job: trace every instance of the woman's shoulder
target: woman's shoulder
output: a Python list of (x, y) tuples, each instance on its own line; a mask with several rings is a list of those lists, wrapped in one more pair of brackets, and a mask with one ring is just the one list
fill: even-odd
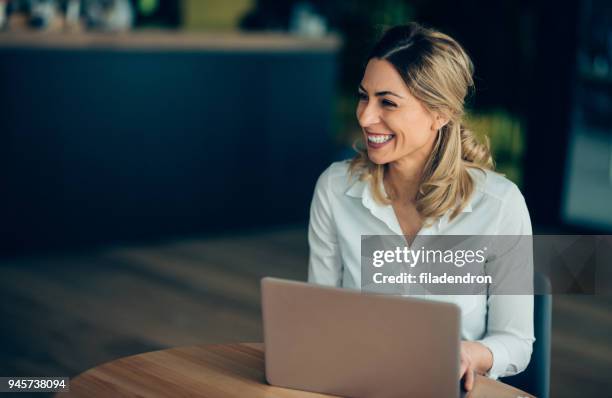
[(349, 158), (344, 160), (338, 161), (331, 163), (323, 173), (329, 175), (330, 178), (339, 177), (343, 177), (341, 176), (347, 177), (349, 174), (350, 163), (351, 161)]
[(496, 201), (500, 203), (524, 198), (517, 185), (502, 174), (491, 170), (472, 168), (468, 169), (468, 170), (475, 184), (475, 190), (483, 199)]
[(354, 176), (351, 175), (350, 170), (350, 159), (334, 162), (325, 169), (319, 177), (318, 186), (325, 188), (333, 187), (336, 189), (340, 190), (348, 188), (355, 180)]
[(470, 169), (470, 174), (473, 178), (475, 183), (475, 189), (474, 194), (470, 201), (470, 205), (473, 211), (485, 217), (493, 217), (498, 219), (499, 234), (531, 234), (531, 224), (529, 212), (523, 195), (515, 183), (511, 181), (503, 175), (493, 171), (488, 170)]

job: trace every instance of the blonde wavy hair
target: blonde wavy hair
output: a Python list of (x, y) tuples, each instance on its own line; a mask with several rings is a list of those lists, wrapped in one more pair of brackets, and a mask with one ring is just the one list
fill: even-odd
[[(374, 58), (388, 61), (397, 70), (412, 94), (430, 111), (438, 112), (449, 121), (439, 131), (432, 151), (423, 171), (416, 199), (416, 209), (427, 224), (444, 215), (449, 209), (453, 209), (450, 219), (456, 217), (466, 205), (474, 190), (474, 182), (468, 172), (468, 168), (488, 169), (493, 170), (494, 166), (487, 138), (485, 144), (479, 143), (473, 133), (462, 124), (464, 113), (464, 102), (469, 89), (473, 89), (473, 65), (469, 57), (457, 41), (445, 34), (422, 26), (415, 22), (388, 29), (371, 52), (368, 61)], [(380, 188), (388, 165), (377, 165), (370, 160), (365, 149), (354, 145), (357, 154), (350, 162), (350, 175), (358, 175), (360, 179), (370, 182), (374, 199), (381, 204), (390, 204), (392, 198), (385, 196)]]

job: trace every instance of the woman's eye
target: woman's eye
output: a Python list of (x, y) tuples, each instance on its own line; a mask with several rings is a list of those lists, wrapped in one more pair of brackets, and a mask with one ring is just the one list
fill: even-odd
[(385, 100), (382, 100), (383, 105), (389, 107), (396, 107), (396, 104), (388, 100), (384, 99)]
[(357, 96), (360, 101), (363, 101), (368, 100), (368, 95), (364, 93), (360, 92), (358, 92)]

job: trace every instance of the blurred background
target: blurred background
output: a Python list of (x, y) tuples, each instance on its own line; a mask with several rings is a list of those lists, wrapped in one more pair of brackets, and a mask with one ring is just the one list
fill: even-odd
[[(490, 137), (498, 169), (519, 185), (525, 196), (536, 233), (573, 234), (610, 234), (612, 223), (612, 3), (603, 0), (535, 1), (364, 0), (360, 1), (222, 0), (0, 0), (0, 184), (0, 376), (75, 376), (89, 368), (123, 356), (173, 346), (238, 341), (262, 341), (258, 279), (267, 275), (306, 280), (308, 249), (306, 236), (309, 205), (316, 178), (332, 161), (352, 157), (351, 145), (359, 131), (355, 118), (356, 94), (368, 51), (386, 27), (414, 20), (444, 31), (461, 42), (475, 62), (476, 93), (469, 99), (467, 123), (478, 133)], [(598, 396), (612, 388), (612, 297), (567, 295), (553, 298), (552, 391), (553, 397)]]

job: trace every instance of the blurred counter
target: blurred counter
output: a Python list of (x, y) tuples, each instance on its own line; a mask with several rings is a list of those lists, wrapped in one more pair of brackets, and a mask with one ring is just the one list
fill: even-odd
[(0, 172), (2, 176), (0, 254), (172, 237), (305, 222), (316, 178), (329, 163), (334, 148), (331, 132), (336, 80), (336, 55), (339, 43), (336, 38), (313, 40), (277, 35), (218, 35), (148, 32), (119, 35), (98, 34), (46, 35), (31, 33), (0, 33)]
[(278, 33), (193, 33), (174, 31), (147, 30), (125, 33), (72, 33), (20, 32), (0, 32), (0, 47), (52, 48), (61, 49), (85, 49), (98, 48), (124, 50), (152, 49), (167, 50), (225, 50), (248, 51), (336, 51), (340, 44), (340, 38), (332, 35), (320, 38), (308, 38)]

